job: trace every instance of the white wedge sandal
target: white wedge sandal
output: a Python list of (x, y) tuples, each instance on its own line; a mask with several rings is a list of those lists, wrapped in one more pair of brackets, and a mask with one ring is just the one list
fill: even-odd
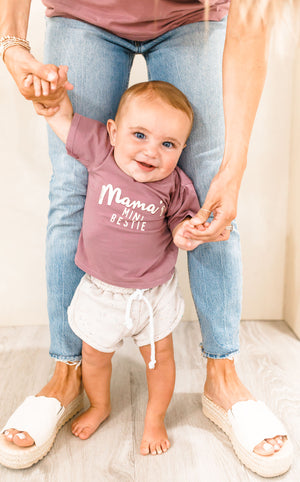
[(264, 456), (254, 453), (252, 449), (266, 438), (273, 438), (277, 436), (287, 436), (286, 430), (281, 422), (263, 402), (251, 400), (238, 402), (233, 405), (231, 409), (227, 411), (220, 407), (203, 395), (202, 398), (202, 406), (204, 415), (222, 429), (229, 438), (236, 454), (242, 463), (249, 469), (263, 477), (274, 477), (287, 472), (291, 465), (293, 456), (293, 449), (290, 440), (286, 439), (280, 451), (276, 452), (269, 456)]
[[(48, 453), (52, 446), (59, 429), (78, 412), (83, 408), (83, 393), (82, 393), (64, 408), (56, 398), (40, 396), (39, 397), (31, 396), (27, 397), (11, 416), (2, 430), (0, 437), (0, 463), (8, 468), (19, 469), (30, 467), (41, 459)], [(21, 432), (27, 432), (34, 439), (35, 444), (29, 447), (20, 447), (7, 440), (3, 432), (13, 428)]]

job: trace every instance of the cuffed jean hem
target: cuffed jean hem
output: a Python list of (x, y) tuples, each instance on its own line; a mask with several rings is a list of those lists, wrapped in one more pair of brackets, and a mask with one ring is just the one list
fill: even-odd
[(49, 352), (50, 357), (56, 360), (57, 361), (62, 362), (68, 364), (70, 362), (75, 364), (81, 361), (82, 359), (81, 355), (77, 356), (60, 356), (50, 353)]
[(234, 360), (240, 352), (241, 351), (237, 350), (233, 351), (228, 354), (214, 354), (206, 353), (204, 349), (202, 344), (200, 344), (200, 347), (202, 352), (202, 356), (206, 358), (219, 359), (225, 359)]

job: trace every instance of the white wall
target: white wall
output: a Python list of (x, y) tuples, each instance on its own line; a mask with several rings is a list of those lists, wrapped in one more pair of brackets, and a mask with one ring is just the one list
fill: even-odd
[(293, 96), (292, 136), (291, 151), (289, 196), (288, 205), (288, 223), (287, 228), (286, 261), (285, 292), (284, 315), (285, 319), (300, 338), (300, 214), (300, 191), (299, 187), (300, 183), (300, 145), (299, 141), (300, 127), (300, 47), (299, 45), (295, 61)]
[[(2, 65), (0, 69), (0, 142), (1, 164), (0, 190), (1, 241), (0, 262), (2, 275), (0, 281), (0, 325), (47, 323), (44, 263), (44, 245), (48, 202), (47, 198), (50, 169), (47, 151), (46, 132), (44, 120), (35, 115), (30, 103), (26, 102), (17, 91), (10, 76)], [(243, 249), (244, 271), (244, 290), (243, 319), (283, 319), (286, 231), (286, 216), (288, 208), (289, 163), (293, 98), (293, 57), (278, 58), (274, 54), (271, 59), (267, 80), (251, 141), (248, 166), (242, 186), (238, 215)], [(36, 57), (42, 58), (43, 5), (37, 0), (32, 3), (31, 23), (29, 35)], [(186, 319), (196, 319), (188, 287), (185, 259), (183, 254), (179, 259), (180, 279), (187, 302)], [(142, 60), (138, 57), (133, 81), (145, 80)]]

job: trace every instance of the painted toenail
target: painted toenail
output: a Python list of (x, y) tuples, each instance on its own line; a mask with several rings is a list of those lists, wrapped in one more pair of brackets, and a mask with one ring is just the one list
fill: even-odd
[(13, 436), (10, 432), (7, 436), (8, 439), (12, 439), (13, 437)]
[(268, 443), (266, 443), (263, 445), (263, 449), (268, 452), (272, 451), (272, 445)]
[(9, 432), (7, 429), (4, 433), (5, 437), (6, 436), (10, 433)]
[(19, 439), (24, 440), (26, 437), (24, 433), (17, 433), (16, 435)]

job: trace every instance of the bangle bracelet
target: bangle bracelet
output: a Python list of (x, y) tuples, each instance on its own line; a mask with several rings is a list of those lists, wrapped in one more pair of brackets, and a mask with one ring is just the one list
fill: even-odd
[(25, 39), (19, 38), (14, 36), (6, 35), (0, 35), (0, 54), (2, 58), (3, 62), (4, 60), (4, 56), (7, 49), (14, 46), (19, 46), (24, 48), (28, 50), (29, 51), (31, 50), (29, 42)]

